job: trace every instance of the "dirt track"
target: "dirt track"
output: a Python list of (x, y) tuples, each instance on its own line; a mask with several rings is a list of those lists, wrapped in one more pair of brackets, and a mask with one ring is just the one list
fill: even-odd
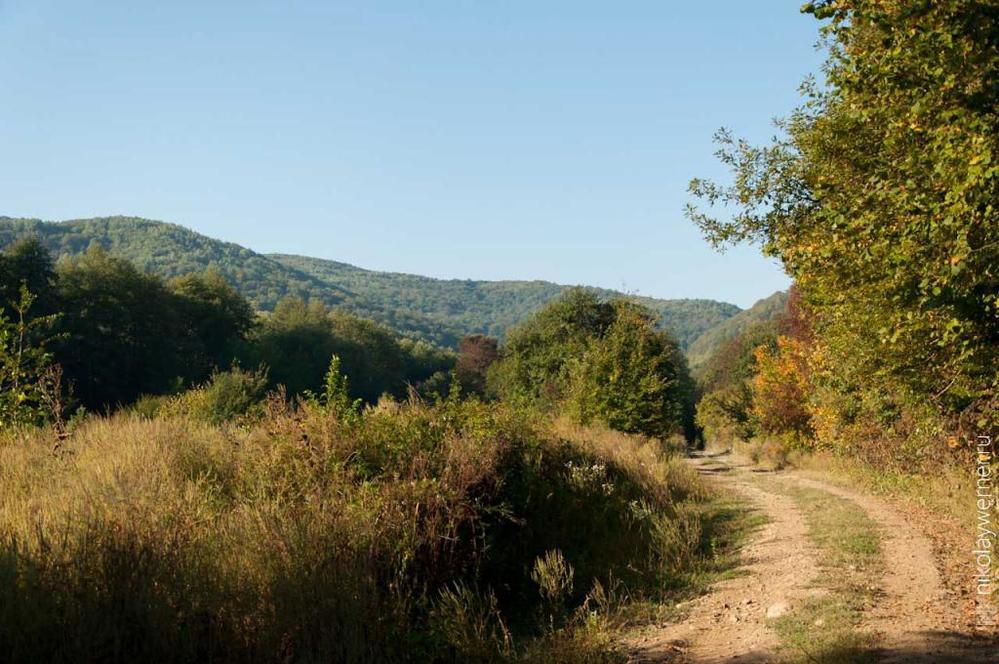
[(745, 498), (752, 506), (765, 514), (769, 522), (755, 534), (743, 552), (743, 575), (717, 583), (708, 594), (692, 602), (686, 620), (666, 627), (650, 629), (630, 638), (626, 644), (634, 662), (748, 663), (781, 661), (777, 638), (767, 620), (794, 610), (804, 598), (825, 592), (819, 584), (819, 564), (803, 516), (793, 500), (779, 491), (776, 482), (825, 492), (852, 502), (863, 510), (878, 527), (885, 572), (880, 578), (877, 603), (863, 614), (861, 629), (875, 635), (876, 649), (869, 653), (879, 662), (997, 662), (995, 641), (986, 642), (971, 633), (959, 606), (941, 580), (930, 539), (897, 508), (880, 499), (793, 472), (761, 474), (725, 455), (695, 457), (690, 460), (703, 475)]

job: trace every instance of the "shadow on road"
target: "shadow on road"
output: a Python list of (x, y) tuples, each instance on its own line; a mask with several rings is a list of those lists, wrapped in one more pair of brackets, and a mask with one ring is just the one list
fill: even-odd
[(822, 664), (912, 663), (917, 664), (984, 664), (998, 661), (996, 655), (999, 650), (999, 639), (954, 632), (924, 632), (925, 644), (921, 647), (909, 649), (841, 649), (794, 653), (790, 651), (776, 657), (773, 652), (755, 651), (723, 656), (693, 657), (687, 654), (684, 642), (675, 642), (664, 648), (661, 644), (654, 652), (644, 653), (640, 651), (633, 653), (627, 661), (634, 664), (738, 664), (773, 664), (784, 661), (804, 661)]

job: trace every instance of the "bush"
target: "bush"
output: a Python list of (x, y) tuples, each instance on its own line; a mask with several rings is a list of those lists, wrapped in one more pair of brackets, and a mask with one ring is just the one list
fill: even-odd
[(173, 395), (142, 395), (128, 407), (128, 411), (146, 419), (153, 419), (163, 412), (176, 397)]
[(67, 454), (51, 455), (44, 430), (26, 436), (0, 435), (0, 649), (13, 661), (482, 661), (513, 659), (536, 661), (607, 661), (615, 655), (603, 631), (607, 589), (624, 583), (633, 598), (657, 598), (683, 583), (705, 551), (693, 506), (705, 495), (696, 474), (654, 440), (546, 421), (506, 406), (446, 400), (433, 407), (410, 402), (342, 418), (337, 410), (268, 400), (257, 421), (239, 429), (208, 424), (250, 409), (266, 380), (262, 373), (234, 369), (169, 402), (170, 417), (143, 418), (129, 413), (86, 419), (64, 443)]
[(229, 421), (252, 414), (256, 410), (266, 394), (268, 385), (267, 371), (263, 369), (249, 371), (234, 366), (227, 372), (215, 372), (207, 382), (174, 397), (166, 399), (161, 402), (155, 398), (146, 397), (134, 407), (137, 412), (150, 411), (153, 415), (161, 413), (165, 415), (186, 415), (195, 420), (215, 424)]

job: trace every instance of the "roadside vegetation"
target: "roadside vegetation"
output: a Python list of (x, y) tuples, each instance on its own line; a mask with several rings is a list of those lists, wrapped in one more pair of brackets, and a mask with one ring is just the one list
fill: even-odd
[(0, 580), (0, 646), (12, 661), (400, 661), (614, 661), (608, 629), (625, 600), (658, 599), (680, 586), (712, 549), (698, 509), (708, 496), (694, 474), (654, 440), (580, 429), (561, 436), (540, 416), (474, 401), (431, 404), (386, 402), (361, 414), (350, 400), (332, 392), (292, 407), (272, 397), (249, 423), (218, 426), (186, 414), (147, 417), (127, 412), (85, 419), (61, 440), (47, 427), (0, 438)]
[(623, 659), (615, 631), (627, 622), (656, 619), (657, 607), (694, 592), (731, 557), (738, 516), (721, 506), (681, 458), (692, 426), (693, 390), (678, 343), (656, 328), (654, 314), (628, 301), (603, 301), (593, 292), (573, 291), (525, 323), (506, 346), (481, 335), (467, 337), (456, 354), (398, 337), (375, 323), (299, 300), (285, 300), (268, 316), (254, 316), (247, 302), (213, 271), (164, 282), (98, 250), (54, 267), (38, 243), (28, 239), (0, 256), (8, 300), (0, 318), (4, 424), (0, 431), (0, 649), (13, 661), (456, 661), (603, 662)]
[[(938, 475), (947, 466), (971, 467), (977, 436), (994, 434), (999, 403), (999, 273), (999, 215), (994, 204), (999, 188), (996, 78), (999, 73), (999, 54), (994, 47), (997, 19), (993, 6), (971, 0), (906, 3), (857, 1), (808, 3), (803, 10), (823, 21), (823, 38), (828, 51), (825, 83), (805, 82), (801, 107), (778, 125), (780, 136), (770, 145), (754, 146), (723, 131), (718, 134), (719, 156), (733, 171), (732, 185), (694, 179), (689, 216), (715, 245), (752, 242), (781, 262), (796, 282), (783, 315), (749, 328), (723, 346), (700, 370), (702, 392), (697, 418), (709, 441), (747, 440), (779, 465), (795, 455), (821, 451), (849, 457), (880, 472), (902, 476)], [(733, 217), (718, 217), (711, 212), (714, 204), (732, 205)]]

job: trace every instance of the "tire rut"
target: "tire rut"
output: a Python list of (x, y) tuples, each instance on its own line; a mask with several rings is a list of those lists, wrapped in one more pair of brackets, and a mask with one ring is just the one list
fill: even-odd
[[(779, 662), (777, 637), (765, 620), (791, 610), (804, 599), (827, 592), (817, 585), (820, 574), (817, 553), (804, 518), (793, 499), (777, 490), (769, 491), (753, 480), (748, 466), (735, 463), (729, 455), (710, 456), (693, 456), (690, 461), (701, 473), (741, 496), (769, 520), (743, 549), (742, 575), (716, 583), (707, 594), (688, 603), (688, 616), (679, 623), (649, 629), (629, 637), (624, 644), (632, 663), (687, 662), (694, 664)], [(803, 488), (817, 490), (850, 501), (864, 511), (878, 527), (885, 572), (879, 583), (880, 599), (864, 615), (860, 629), (874, 634), (878, 644), (873, 654), (878, 662), (946, 663), (951, 662), (985, 663), (995, 661), (995, 643), (978, 638), (963, 626), (958, 608), (950, 601), (936, 564), (931, 543), (899, 510), (879, 498), (792, 472), (776, 472), (771, 475)]]
[(863, 510), (878, 526), (886, 572), (879, 586), (884, 596), (864, 617), (864, 628), (879, 636), (878, 661), (887, 663), (904, 662), (922, 663), (953, 662), (983, 663), (996, 661), (995, 651), (988, 651), (984, 640), (965, 630), (959, 610), (949, 599), (938, 570), (930, 540), (894, 507), (876, 497), (794, 473), (785, 473), (783, 477), (800, 486), (825, 492), (853, 503)]
[(744, 497), (754, 508), (765, 514), (768, 520), (743, 550), (742, 575), (716, 583), (709, 593), (691, 602), (687, 619), (634, 637), (627, 644), (632, 662), (694, 662), (708, 664), (723, 662), (743, 664), (774, 661), (776, 657), (777, 637), (766, 623), (767, 619), (789, 611), (805, 598), (823, 593), (814, 584), (819, 575), (816, 549), (809, 539), (807, 527), (803, 516), (790, 497), (749, 484), (742, 476), (742, 472), (726, 464), (718, 465), (711, 459), (695, 458), (692, 462), (704, 475), (712, 475), (728, 489)]

